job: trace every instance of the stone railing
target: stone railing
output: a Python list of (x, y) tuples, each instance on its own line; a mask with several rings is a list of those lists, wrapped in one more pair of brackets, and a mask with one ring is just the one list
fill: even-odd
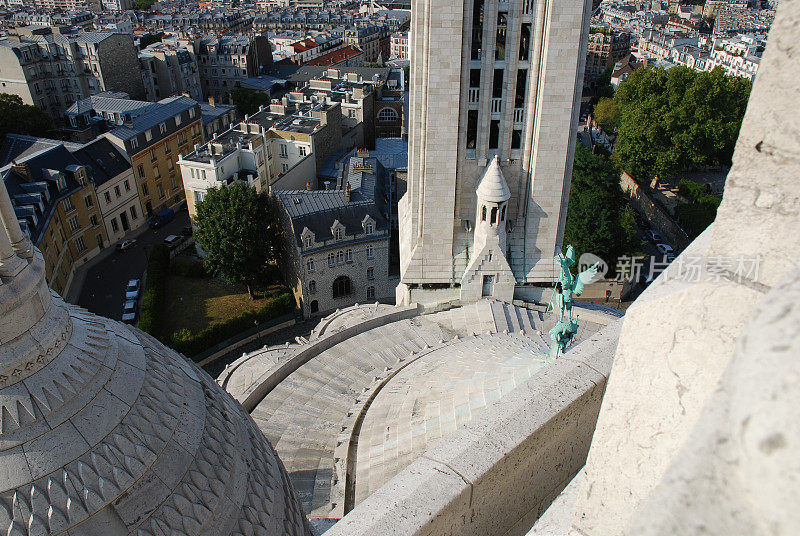
[(418, 459), (355, 508), (327, 532), (325, 536), (390, 535), (509, 534), (526, 532), (585, 463), (616, 346), (622, 320), (617, 320), (580, 344), (490, 407), (476, 418)]

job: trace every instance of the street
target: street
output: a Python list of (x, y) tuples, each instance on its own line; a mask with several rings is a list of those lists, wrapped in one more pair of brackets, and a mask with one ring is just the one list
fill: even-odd
[(152, 246), (163, 241), (170, 234), (180, 234), (182, 229), (189, 224), (188, 212), (179, 209), (176, 213), (174, 220), (158, 230), (147, 229), (136, 237), (136, 245), (124, 252), (116, 251), (112, 245), (97, 263), (89, 267), (76, 303), (96, 314), (117, 320), (121, 319), (126, 284), (131, 279), (142, 279), (147, 265), (147, 256)]

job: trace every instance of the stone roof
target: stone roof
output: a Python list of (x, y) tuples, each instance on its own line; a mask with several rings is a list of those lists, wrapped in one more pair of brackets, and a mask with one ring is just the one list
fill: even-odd
[[(0, 234), (0, 383), (0, 531), (4, 534), (102, 534), (106, 536), (177, 534), (186, 536), (213, 535), (310, 535), (309, 528), (281, 462), (247, 413), (201, 369), (140, 330), (96, 315), (65, 302), (46, 287), (44, 261), (40, 252), (31, 248), (18, 226)], [(0, 208), (6, 191), (0, 185)]]
[(487, 167), (476, 189), (476, 193), (479, 199), (497, 203), (507, 201), (511, 195), (499, 165), (499, 160), (496, 155)]

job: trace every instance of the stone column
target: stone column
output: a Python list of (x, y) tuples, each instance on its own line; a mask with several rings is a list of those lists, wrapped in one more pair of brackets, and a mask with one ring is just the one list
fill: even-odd
[(15, 277), (26, 266), (26, 262), (16, 254), (7, 233), (0, 229), (0, 276), (7, 277)]
[(33, 248), (31, 243), (27, 236), (22, 232), (17, 219), (7, 190), (4, 181), (0, 179), (0, 216), (5, 227), (8, 237), (13, 248), (20, 257), (25, 258), (31, 258), (33, 255)]

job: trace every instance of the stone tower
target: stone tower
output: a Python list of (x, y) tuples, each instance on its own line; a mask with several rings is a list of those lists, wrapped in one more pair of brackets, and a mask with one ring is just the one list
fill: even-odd
[(586, 50), (590, 2), (567, 0), (522, 0), (514, 3), (495, 0), (464, 0), (456, 5), (446, 0), (414, 0), (412, 11), (412, 72), (410, 118), (410, 165), (407, 193), (400, 202), (401, 283), (397, 291), (398, 303), (432, 303), (474, 297), (460, 286), (472, 260), (476, 207), (475, 188), (488, 163), (496, 158), (511, 194), (507, 206), (508, 248), (504, 251), (515, 281), (514, 297), (533, 299), (540, 296), (543, 284), (552, 284), (556, 274), (552, 258), (562, 241), (574, 148), (578, 107)]
[(515, 280), (506, 258), (507, 246), (507, 207), (511, 195), (501, 170), (498, 157), (496, 155), (487, 167), (475, 192), (477, 203), (474, 227), (473, 241), (468, 264), (461, 281), (461, 300), (466, 301), (473, 301), (485, 296), (509, 302), (513, 299)]
[(5, 184), (0, 179), (0, 533), (12, 535), (151, 536), (163, 534), (201, 535), (309, 535), (308, 526), (279, 458), (246, 412), (200, 369), (143, 332), (68, 304), (46, 287), (44, 259), (20, 230)]

